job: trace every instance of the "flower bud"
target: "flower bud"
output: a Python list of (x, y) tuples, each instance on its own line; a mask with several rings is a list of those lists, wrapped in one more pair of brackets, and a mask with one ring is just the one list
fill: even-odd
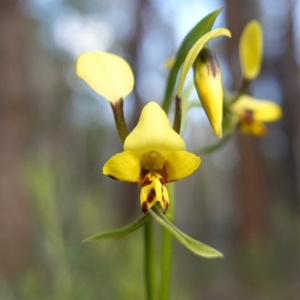
[(239, 52), (240, 60), (243, 76), (245, 79), (250, 80), (255, 78), (259, 74), (261, 65), (262, 54), (263, 46), (262, 35), (262, 31), (261, 26), (258, 21), (252, 19), (246, 26), (243, 31), (240, 39), (239, 48)]
[(221, 138), (222, 132), (222, 126), (223, 104), (223, 94), (222, 79), (220, 69), (216, 57), (212, 51), (206, 48), (203, 48), (196, 59), (194, 63), (194, 84), (201, 102), (210, 122), (216, 136)]

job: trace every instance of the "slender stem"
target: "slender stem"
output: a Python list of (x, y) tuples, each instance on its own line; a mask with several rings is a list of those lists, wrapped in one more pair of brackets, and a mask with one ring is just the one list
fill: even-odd
[(146, 289), (147, 295), (147, 300), (153, 300), (157, 299), (156, 294), (157, 293), (156, 288), (156, 272), (155, 265), (156, 267), (155, 251), (154, 226), (154, 222), (153, 218), (149, 218), (151, 219), (144, 225), (145, 251), (145, 258), (144, 256), (145, 268)]
[(249, 85), (250, 81), (244, 78), (243, 79), (243, 80), (239, 90), (236, 96), (231, 100), (230, 104), (231, 104), (235, 102), (239, 99), (241, 95), (245, 93)]
[(182, 114), (182, 101), (181, 97), (177, 96), (176, 95), (175, 102), (175, 114), (174, 119), (173, 128), (179, 135), (180, 133), (181, 126)]
[[(160, 289), (160, 300), (166, 300), (170, 299), (171, 272), (172, 264), (173, 244), (173, 240), (171, 235), (167, 229), (163, 229), (162, 234), (161, 266)], [(174, 200), (174, 187), (175, 187), (174, 183), (168, 184), (168, 188), (170, 203), (169, 208), (166, 215), (169, 221), (174, 222), (174, 209), (175, 205)]]
[(116, 126), (122, 145), (123, 145), (126, 138), (128, 134), (125, 120), (124, 116), (123, 105), (124, 102), (121, 98), (118, 102), (112, 103), (111, 104), (112, 109), (114, 116)]

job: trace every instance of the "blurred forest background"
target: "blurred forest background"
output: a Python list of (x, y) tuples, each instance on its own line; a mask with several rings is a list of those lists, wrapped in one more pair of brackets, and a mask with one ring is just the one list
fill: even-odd
[[(140, 230), (120, 240), (83, 244), (81, 240), (95, 233), (125, 225), (141, 215), (136, 185), (114, 181), (102, 175), (102, 164), (112, 155), (121, 151), (109, 105), (74, 75), (74, 63), (78, 54), (88, 50), (103, 50), (115, 53), (128, 60), (134, 71), (136, 82), (134, 93), (125, 100), (126, 117), (132, 130), (144, 104), (149, 101), (161, 101), (167, 72), (162, 67), (163, 60), (174, 54), (185, 34), (205, 15), (221, 6), (224, 8), (214, 27), (227, 26), (232, 33), (232, 39), (219, 38), (211, 44), (219, 59), (226, 89), (235, 91), (242, 81), (238, 57), (238, 43), (241, 32), (248, 20), (256, 19), (261, 22), (264, 32), (264, 57), (261, 75), (251, 85), (249, 90), (255, 97), (274, 100), (282, 106), (284, 115), (279, 122), (268, 125), (269, 134), (261, 139), (237, 134), (224, 148), (214, 154), (202, 156), (202, 164), (195, 174), (177, 184), (176, 225), (183, 231), (223, 252), (225, 259), (207, 260), (197, 257), (175, 242), (172, 299), (227, 299), (264, 300), (299, 299), (300, 291), (299, 207), (300, 199), (300, 46), (300, 0), (213, 0), (209, 1), (107, 0), (0, 0), (0, 300), (144, 299), (143, 262), (143, 238)], [(189, 151), (217, 142), (202, 111), (192, 109), (184, 135)]]

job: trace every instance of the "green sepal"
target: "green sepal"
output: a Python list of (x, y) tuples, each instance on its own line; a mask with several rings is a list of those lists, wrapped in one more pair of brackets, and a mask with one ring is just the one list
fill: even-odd
[(135, 221), (123, 227), (117, 229), (99, 233), (91, 236), (91, 237), (84, 239), (83, 242), (96, 241), (96, 240), (105, 239), (116, 239), (121, 238), (133, 232), (145, 224), (149, 220), (150, 214), (145, 214), (147, 215), (143, 215)]
[(153, 208), (149, 210), (149, 212), (154, 219), (167, 230), (168, 230), (171, 235), (175, 238), (183, 245), (188, 249), (195, 254), (205, 258), (212, 258), (223, 257), (223, 254), (217, 250), (190, 237), (181, 231), (168, 220), (160, 211), (155, 205)]
[(183, 41), (177, 53), (175, 61), (173, 66), (170, 71), (168, 76), (164, 99), (162, 107), (167, 113), (171, 102), (172, 95), (180, 68), (192, 46), (197, 42), (199, 38), (211, 30), (212, 27), (216, 18), (223, 8), (221, 7), (208, 15), (196, 24), (187, 35)]

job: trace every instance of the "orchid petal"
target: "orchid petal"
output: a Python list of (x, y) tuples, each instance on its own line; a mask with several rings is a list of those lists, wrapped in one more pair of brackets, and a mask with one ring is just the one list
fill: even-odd
[(133, 152), (128, 151), (120, 153), (113, 156), (107, 161), (103, 167), (103, 174), (108, 176), (114, 179), (122, 181), (135, 182), (140, 182), (141, 164), (141, 156)]
[(231, 110), (237, 115), (241, 116), (245, 110), (252, 111), (254, 120), (260, 122), (270, 122), (278, 120), (282, 116), (282, 111), (279, 105), (271, 101), (261, 99), (257, 99), (247, 95), (242, 95), (236, 102), (231, 105)]
[(156, 102), (151, 102), (146, 105), (142, 111), (138, 124), (128, 136), (125, 141), (124, 146), (124, 151), (131, 151), (136, 152), (142, 155), (149, 152), (154, 151), (158, 152), (164, 155), (171, 152), (183, 150), (185, 149), (185, 145), (183, 140), (180, 135), (175, 132), (170, 125), (167, 117), (165, 113), (162, 109)]
[(121, 99), (124, 99), (133, 90), (134, 82), (134, 77), (131, 69), (127, 62), (122, 58), (116, 55), (104, 52), (85, 52), (78, 57), (76, 64), (76, 74), (81, 78), (95, 91), (110, 102), (115, 103)]
[(140, 202), (143, 212), (146, 213), (152, 206), (156, 204), (156, 202), (159, 202), (164, 210), (165, 211), (167, 210), (169, 202), (169, 198), (164, 179), (163, 180), (162, 176), (155, 172), (153, 173), (149, 172), (145, 177), (144, 181), (141, 183)]
[(239, 125), (239, 128), (242, 133), (245, 134), (252, 135), (260, 137), (266, 134), (267, 130), (265, 125), (264, 124), (264, 123), (256, 121), (254, 121), (249, 123), (245, 122), (241, 122)]
[(186, 177), (192, 174), (199, 166), (201, 161), (200, 157), (196, 156), (195, 154), (184, 151), (178, 151), (170, 153), (169, 154), (165, 156), (166, 161), (164, 165), (165, 177), (166, 183), (178, 180)]
[(251, 20), (246, 26), (243, 31), (240, 39), (239, 48), (240, 61), (244, 78), (250, 80), (255, 78), (259, 74), (261, 66), (262, 54), (263, 48), (262, 33), (262, 29), (260, 23), (255, 20)]

